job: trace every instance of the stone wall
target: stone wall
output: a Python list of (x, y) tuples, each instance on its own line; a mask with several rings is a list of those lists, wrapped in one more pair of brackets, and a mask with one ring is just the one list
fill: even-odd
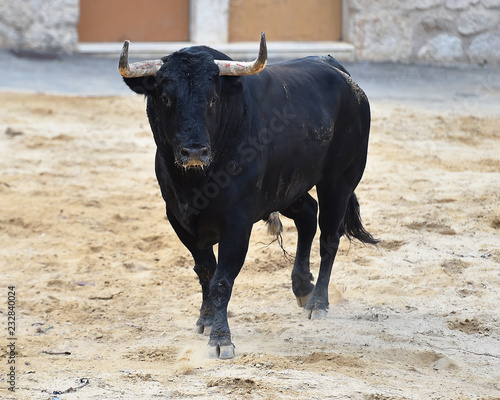
[(44, 52), (59, 52), (70, 53), (76, 51), (78, 42), (77, 25), (79, 17), (79, 0), (0, 0), (0, 47), (18, 50), (24, 50)]
[(344, 40), (355, 44), (357, 60), (384, 61), (398, 61), (406, 63), (416, 62), (443, 65), (470, 64), (481, 64), (500, 65), (500, 0), (344, 0)]

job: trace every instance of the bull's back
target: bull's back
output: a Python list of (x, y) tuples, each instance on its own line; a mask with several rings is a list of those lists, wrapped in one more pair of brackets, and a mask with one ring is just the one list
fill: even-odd
[(287, 131), (288, 138), (296, 137), (300, 139), (320, 140), (324, 142), (332, 138), (332, 134), (336, 124), (344, 122), (343, 118), (346, 113), (364, 113), (368, 107), (368, 102), (364, 93), (353, 80), (345, 68), (332, 57), (312, 57), (271, 65), (258, 75), (250, 77), (251, 83), (249, 88), (252, 95), (252, 102), (255, 106), (260, 119), (268, 128), (273, 129), (272, 119), (284, 109), (295, 115), (284, 122), (295, 129)]
[(315, 57), (267, 66), (262, 73), (249, 79), (249, 89), (252, 107), (252, 129), (247, 133), (260, 143), (264, 143), (264, 150), (257, 161), (261, 172), (259, 182), (262, 206), (268, 211), (281, 210), (285, 208), (315, 185), (322, 177), (331, 156), (330, 151), (336, 141), (343, 141), (339, 137), (339, 125), (346, 125), (346, 109), (351, 113), (360, 112), (364, 100), (352, 89), (349, 75), (330, 63)]

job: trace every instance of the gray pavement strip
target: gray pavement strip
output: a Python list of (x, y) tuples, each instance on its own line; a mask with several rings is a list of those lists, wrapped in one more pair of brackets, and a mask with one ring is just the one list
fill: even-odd
[[(445, 109), (458, 108), (487, 113), (500, 110), (500, 67), (480, 67), (476, 66), (442, 67), (419, 65), (408, 65), (392, 63), (357, 63), (345, 62), (344, 65), (372, 101), (384, 101), (410, 103), (428, 108)], [(0, 90), (9, 91), (24, 91), (40, 93), (90, 96), (131, 95), (130, 91), (123, 83), (117, 71), (118, 53), (116, 57), (94, 57), (82, 55), (70, 55), (44, 58), (36, 57), (20, 57), (7, 50), (0, 50)]]

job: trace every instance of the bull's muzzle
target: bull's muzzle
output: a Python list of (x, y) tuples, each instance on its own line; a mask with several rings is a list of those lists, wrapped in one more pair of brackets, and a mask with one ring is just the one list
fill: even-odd
[(177, 164), (184, 168), (189, 169), (189, 168), (202, 169), (206, 167), (210, 164), (211, 159), (210, 150), (206, 147), (181, 147), (178, 152), (177, 160)]

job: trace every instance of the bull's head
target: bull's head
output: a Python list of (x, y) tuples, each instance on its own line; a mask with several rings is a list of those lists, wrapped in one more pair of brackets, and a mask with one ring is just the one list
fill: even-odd
[[(212, 143), (217, 134), (221, 121), (221, 113), (228, 105), (228, 92), (240, 86), (237, 76), (257, 74), (265, 68), (267, 57), (265, 36), (262, 32), (258, 58), (251, 62), (233, 61), (223, 54), (209, 48), (201, 46), (187, 48), (174, 53), (159, 60), (149, 60), (128, 64), (129, 41), (125, 41), (119, 62), (118, 69), (128, 86), (136, 92), (146, 95), (148, 99), (148, 116), (158, 146), (167, 146), (171, 151), (175, 164), (186, 169), (190, 168), (203, 169), (213, 161)], [(230, 76), (234, 78), (220, 78), (220, 76)]]

